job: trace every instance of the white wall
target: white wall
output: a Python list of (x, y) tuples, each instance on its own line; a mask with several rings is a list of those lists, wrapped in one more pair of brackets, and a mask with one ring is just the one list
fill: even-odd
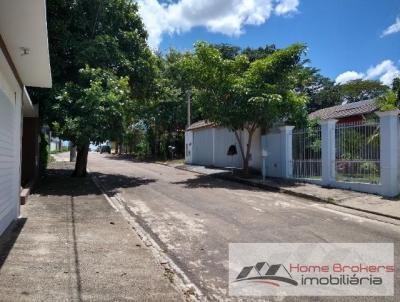
[(0, 50), (0, 234), (6, 229), (11, 222), (19, 216), (19, 210), (20, 178), (21, 156), (22, 102), (22, 90), (12, 73), (11, 69), (8, 64), (2, 52)]
[(262, 137), (262, 143), (263, 149), (266, 153), (265, 164), (265, 176), (272, 177), (282, 177), (282, 168), (283, 170), (282, 162), (282, 158), (281, 153), (282, 155), (281, 144), (281, 134), (279, 129), (273, 129), (267, 134)]
[(213, 128), (204, 128), (200, 129), (196, 129), (193, 133), (193, 138), (192, 153), (193, 164), (204, 165), (208, 166), (213, 164)]
[[(214, 165), (218, 167), (241, 167), (242, 163), (239, 144), (238, 144), (237, 140), (233, 131), (230, 131), (226, 128), (214, 128), (215, 133), (214, 140), (215, 144), (214, 149)], [(231, 145), (236, 145), (237, 154), (233, 156), (228, 156), (227, 154), (228, 150)]]
[[(190, 144), (192, 138), (192, 151), (191, 158), (185, 158), (186, 163), (202, 165), (212, 165), (218, 167), (242, 167), (242, 157), (240, 151), (240, 147), (233, 131), (231, 131), (226, 128), (218, 127), (220, 128), (205, 128), (197, 129), (185, 132), (185, 147)], [(250, 167), (261, 171), (262, 160), (261, 153), (261, 140), (260, 129), (257, 129), (253, 137), (251, 151)], [(246, 131), (242, 131), (239, 136), (242, 142), (245, 153), (248, 135)], [(231, 145), (235, 145), (237, 150), (237, 154), (233, 156), (228, 156), (227, 151)]]

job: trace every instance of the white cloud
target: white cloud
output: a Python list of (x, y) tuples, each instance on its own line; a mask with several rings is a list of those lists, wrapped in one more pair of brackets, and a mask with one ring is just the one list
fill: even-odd
[(350, 81), (363, 78), (364, 75), (355, 71), (347, 71), (337, 76), (336, 80), (335, 80), (337, 84), (344, 84)]
[(383, 31), (381, 37), (385, 36), (399, 32), (400, 32), (400, 18), (398, 17), (397, 16), (395, 23), (391, 25)]
[(362, 73), (354, 71), (347, 71), (339, 75), (336, 79), (336, 83), (343, 84), (352, 80), (359, 79), (371, 79), (380, 80), (384, 84), (390, 86), (392, 83), (394, 78), (400, 77), (400, 72), (399, 68), (395, 65), (393, 61), (389, 60), (385, 60), (375, 66), (371, 66), (366, 72), (367, 73)]
[(275, 8), (275, 12), (277, 15), (281, 15), (294, 12), (297, 12), (297, 8), (299, 4), (299, 0), (281, 0), (277, 1), (279, 2), (277, 6)]
[(196, 0), (179, 0), (176, 2), (161, 3), (157, 0), (138, 0), (140, 14), (149, 34), (148, 44), (154, 49), (157, 49), (162, 40), (162, 36), (166, 33), (170, 34), (186, 32), (197, 26), (205, 27), (210, 32), (220, 33), (231, 36), (238, 36), (242, 34), (244, 25), (259, 25), (266, 22), (273, 12), (280, 15), (296, 12), (299, 4), (299, 0)]
[(393, 81), (393, 79), (400, 76), (400, 71), (397, 66), (395, 66), (394, 62), (390, 60), (384, 60), (384, 61), (377, 65), (369, 68), (367, 71), (367, 75), (366, 78), (369, 79), (379, 78), (380, 81), (386, 85), (391, 85)]

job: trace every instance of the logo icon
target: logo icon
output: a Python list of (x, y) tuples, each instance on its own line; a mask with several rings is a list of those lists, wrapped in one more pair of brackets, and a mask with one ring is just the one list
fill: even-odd
[(256, 265), (243, 267), (241, 271), (238, 275), (234, 281), (235, 282), (249, 281), (258, 283), (262, 283), (273, 286), (279, 287), (282, 283), (286, 283), (294, 286), (298, 286), (298, 281), (294, 280), (289, 272), (283, 264), (274, 264), (270, 265), (266, 262), (258, 262)]

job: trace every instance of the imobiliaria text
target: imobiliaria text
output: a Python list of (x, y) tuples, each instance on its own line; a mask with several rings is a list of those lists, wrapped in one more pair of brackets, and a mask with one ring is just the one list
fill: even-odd
[(332, 286), (336, 285), (340, 286), (347, 285), (353, 286), (372, 285), (382, 285), (383, 281), (382, 274), (389, 273), (394, 273), (395, 269), (394, 265), (380, 265), (358, 264), (353, 265), (338, 263), (327, 265), (313, 265), (291, 264), (289, 266), (290, 273), (302, 273), (300, 284), (305, 286), (322, 285)]

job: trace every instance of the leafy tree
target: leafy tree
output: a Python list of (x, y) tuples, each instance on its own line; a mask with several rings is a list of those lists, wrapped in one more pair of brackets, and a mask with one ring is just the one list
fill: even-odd
[[(155, 60), (154, 87), (152, 95), (145, 99), (135, 101), (131, 108), (132, 117), (130, 125), (137, 124), (143, 125), (143, 131), (140, 137), (144, 146), (145, 144), (148, 148), (141, 148), (140, 152), (146, 149), (150, 156), (167, 158), (168, 152), (168, 145), (175, 145), (177, 154), (183, 155), (184, 149), (184, 130), (187, 123), (187, 94), (193, 92), (193, 83), (194, 77), (185, 62), (193, 55), (188, 52), (179, 52), (171, 48), (168, 53), (164, 55), (158, 54)], [(194, 119), (199, 118), (200, 113), (195, 99), (192, 99), (192, 111)]]
[[(196, 75), (197, 96), (200, 102), (203, 114), (206, 118), (220, 126), (226, 127), (234, 131), (241, 151), (244, 171), (247, 175), (249, 168), (250, 153), (254, 132), (259, 127), (271, 128), (275, 122), (289, 122), (304, 121), (306, 117), (305, 104), (308, 98), (295, 92), (296, 80), (294, 76), (301, 67), (301, 59), (305, 49), (304, 45), (296, 44), (284, 49), (277, 50), (268, 56), (251, 62), (246, 55), (239, 55), (232, 59), (224, 59), (219, 51), (205, 42), (195, 44), (195, 56), (186, 63), (193, 68), (192, 72)], [(247, 130), (247, 143), (244, 147), (239, 137), (240, 130)]]
[(358, 79), (360, 80), (354, 80), (344, 84), (339, 85), (340, 92), (342, 101), (346, 101), (350, 103), (364, 100), (377, 98), (387, 92), (388, 88), (387, 86), (378, 81), (372, 80), (364, 80)]
[(61, 90), (56, 102), (52, 108), (58, 120), (52, 125), (60, 136), (73, 142), (77, 147), (77, 158), (74, 176), (85, 176), (89, 144), (93, 142), (99, 143), (111, 138), (117, 133), (121, 133), (123, 128), (123, 115), (124, 107), (128, 105), (129, 95), (130, 94), (128, 77), (121, 78), (116, 76), (111, 72), (99, 68), (95, 69), (87, 67), (81, 70), (80, 69), (78, 81), (66, 83), (65, 87)]
[(221, 43), (219, 44), (211, 44), (211, 46), (217, 49), (220, 53), (223, 59), (233, 59), (237, 56), (241, 54), (246, 55), (251, 63), (252, 62), (258, 59), (264, 58), (270, 55), (277, 50), (274, 44), (263, 47), (253, 48), (247, 47), (243, 49), (237, 46), (225, 43)]
[(399, 101), (396, 95), (396, 93), (390, 90), (383, 94), (385, 95), (380, 96), (377, 100), (379, 107), (380, 110), (382, 111), (386, 111), (395, 110), (397, 107), (398, 109), (398, 103)]
[[(63, 130), (65, 119), (61, 118), (56, 109), (59, 99), (55, 99), (62, 91), (82, 81), (82, 75), (79, 71), (87, 65), (93, 68), (101, 68), (109, 71), (120, 77), (127, 76), (130, 88), (131, 99), (140, 100), (145, 99), (154, 92), (154, 74), (155, 58), (146, 44), (147, 34), (138, 13), (138, 7), (136, 3), (129, 0), (53, 0), (47, 2), (49, 44), (49, 48), (53, 80), (53, 89), (48, 90), (35, 89), (31, 91), (32, 98), (40, 101), (40, 105), (42, 124), (47, 123), (52, 126), (55, 121)], [(110, 137), (122, 140), (124, 133), (109, 133)], [(85, 143), (78, 139), (78, 153), (82, 149), (85, 153)], [(75, 172), (85, 170), (79, 166), (83, 161), (77, 161)], [(76, 132), (86, 131), (78, 127), (86, 127), (80, 123), (75, 126)], [(84, 95), (86, 86), (81, 89), (81, 94)], [(80, 112), (72, 112), (71, 114), (80, 116)], [(86, 113), (87, 108), (85, 107), (80, 110)], [(102, 109), (93, 107), (91, 109), (100, 111)], [(86, 154), (78, 155), (79, 159)], [(69, 130), (74, 129), (69, 124)], [(95, 116), (96, 111), (90, 113)], [(117, 126), (110, 129), (119, 129)], [(76, 106), (74, 110), (79, 111)]]
[(340, 90), (338, 86), (331, 80), (321, 75), (316, 71), (311, 75), (309, 81), (302, 91), (304, 93), (309, 97), (309, 101), (307, 105), (307, 111), (310, 113), (316, 111), (320, 109), (329, 107), (337, 105), (342, 102)]
[(396, 78), (393, 80), (392, 89), (393, 91), (396, 95), (398, 102), (400, 102), (400, 78)]
[(223, 59), (234, 59), (240, 53), (241, 49), (240, 47), (229, 44), (223, 43), (219, 44), (210, 44), (219, 51)]
[(276, 51), (276, 46), (273, 44), (269, 45), (267, 45), (264, 47), (252, 48), (248, 47), (242, 50), (241, 53), (247, 56), (250, 62), (252, 62), (258, 59), (261, 59), (266, 57), (270, 55)]

